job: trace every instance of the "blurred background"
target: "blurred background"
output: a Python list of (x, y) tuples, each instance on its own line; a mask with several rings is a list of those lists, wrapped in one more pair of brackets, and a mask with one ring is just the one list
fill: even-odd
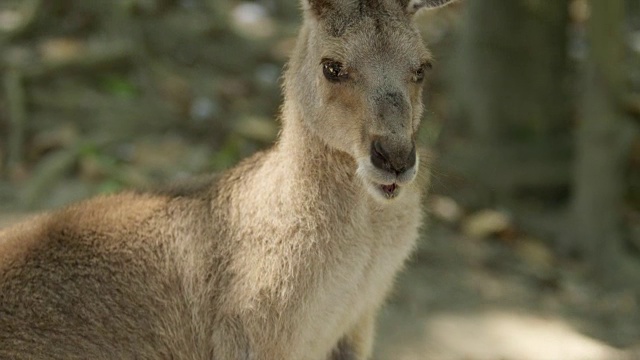
[[(409, 263), (379, 321), (377, 359), (515, 359), (640, 359), (640, 0), (464, 0), (440, 10), (420, 13), (415, 20), (437, 60), (426, 82), (426, 111), (420, 141), (431, 148), (434, 157), (432, 191), (424, 206), (431, 216), (416, 254)], [(94, 195), (150, 186), (227, 168), (277, 139), (281, 72), (293, 44), (301, 19), (297, 0), (222, 1), (218, 0), (1, 0), (0, 11), (0, 227), (34, 211), (53, 208)]]

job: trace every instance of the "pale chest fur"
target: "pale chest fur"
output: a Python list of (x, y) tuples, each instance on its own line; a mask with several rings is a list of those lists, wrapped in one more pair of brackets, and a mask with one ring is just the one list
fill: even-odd
[[(287, 353), (271, 354), (282, 360), (325, 360), (326, 355), (364, 313), (377, 311), (392, 284), (394, 277), (414, 247), (422, 217), (418, 190), (408, 189), (404, 195), (391, 203), (382, 205), (360, 193), (352, 198), (342, 198), (330, 206), (341, 211), (324, 212), (321, 205), (315, 205), (306, 211), (288, 211), (284, 214), (278, 206), (270, 207), (270, 213), (238, 214), (238, 221), (242, 222), (243, 238), (249, 238), (255, 227), (260, 227), (264, 238), (241, 243), (243, 257), (237, 262), (253, 264), (249, 272), (244, 272), (233, 293), (241, 294), (242, 298), (231, 296), (236, 306), (240, 302), (251, 320), (263, 319), (270, 329), (259, 328), (248, 329), (256, 354), (263, 354), (262, 345), (279, 344), (272, 349), (287, 349)], [(259, 194), (245, 193), (247, 201), (260, 201)]]
[(316, 357), (331, 349), (343, 334), (351, 329), (364, 314), (378, 310), (391, 286), (396, 274), (413, 248), (417, 239), (421, 216), (418, 197), (399, 199), (398, 203), (373, 211), (363, 221), (362, 226), (351, 227), (345, 223), (346, 231), (341, 234), (343, 238), (336, 237), (333, 241), (343, 244), (341, 255), (320, 268), (322, 273), (314, 289), (308, 293), (306, 300), (307, 314), (315, 314), (316, 318), (300, 318), (297, 330), (299, 347), (297, 353), (292, 355), (292, 359), (324, 360), (324, 356)]

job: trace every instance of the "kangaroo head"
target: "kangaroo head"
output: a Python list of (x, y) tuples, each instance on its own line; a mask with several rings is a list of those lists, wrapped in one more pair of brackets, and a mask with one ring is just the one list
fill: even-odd
[(412, 21), (413, 16), (420, 8), (435, 8), (446, 4), (452, 0), (302, 0), (305, 18), (295, 53), (290, 61), (285, 84), (287, 97), (294, 100), (303, 122), (330, 147), (350, 154), (356, 161), (359, 175), (372, 195), (382, 201), (396, 197), (406, 185), (414, 180), (418, 167), (415, 140), (422, 113), (422, 84), (425, 72), (430, 66), (430, 55)]

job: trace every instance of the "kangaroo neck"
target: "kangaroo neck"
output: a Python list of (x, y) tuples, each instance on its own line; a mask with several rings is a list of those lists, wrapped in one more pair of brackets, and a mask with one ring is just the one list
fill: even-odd
[(281, 198), (277, 201), (289, 204), (297, 204), (301, 200), (307, 204), (298, 204), (306, 208), (312, 204), (319, 206), (323, 203), (335, 205), (342, 202), (358, 202), (363, 200), (362, 185), (356, 174), (356, 163), (349, 155), (329, 147), (310, 129), (306, 126), (297, 112), (291, 111), (286, 106), (283, 115), (283, 129), (280, 138), (268, 160), (269, 164), (262, 169), (272, 171), (270, 175), (276, 181), (271, 186), (280, 187), (280, 191), (274, 192)]
[(283, 129), (278, 146), (278, 151), (284, 152), (286, 156), (294, 159), (292, 165), (302, 172), (296, 175), (304, 177), (310, 176), (316, 178), (320, 181), (341, 182), (347, 181), (352, 182), (360, 182), (355, 176), (357, 167), (355, 160), (349, 155), (341, 151), (328, 146), (311, 128), (306, 125), (300, 113), (296, 112), (290, 113), (283, 120)]

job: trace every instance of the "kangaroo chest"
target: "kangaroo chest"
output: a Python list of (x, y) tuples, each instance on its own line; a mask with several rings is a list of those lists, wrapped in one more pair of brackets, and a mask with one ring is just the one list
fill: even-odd
[(250, 207), (240, 207), (230, 215), (240, 232), (235, 235), (238, 247), (228, 269), (234, 276), (222, 306), (228, 314), (239, 318), (246, 327), (243, 331), (251, 348), (249, 359), (326, 360), (327, 355), (345, 335), (365, 317), (374, 315), (382, 303), (398, 271), (414, 246), (421, 220), (420, 193), (407, 188), (402, 197), (381, 205), (353, 189), (347, 189), (339, 196), (323, 196), (322, 191), (309, 195), (313, 188), (300, 186), (308, 192), (301, 195), (314, 198), (316, 202), (301, 202), (278, 206), (281, 202), (271, 193), (242, 193), (238, 201), (253, 205), (257, 200), (274, 206), (255, 208), (256, 212), (239, 211)]
[(328, 252), (318, 251), (324, 258), (324, 263), (316, 264), (315, 274), (310, 274), (314, 280), (311, 287), (303, 298), (304, 303), (296, 319), (292, 359), (303, 359), (316, 360), (328, 351), (352, 328), (380, 307), (392, 283), (393, 279), (414, 246), (421, 218), (418, 202), (410, 200), (368, 213), (358, 222), (342, 224), (342, 229), (324, 240), (335, 246), (326, 248)]

